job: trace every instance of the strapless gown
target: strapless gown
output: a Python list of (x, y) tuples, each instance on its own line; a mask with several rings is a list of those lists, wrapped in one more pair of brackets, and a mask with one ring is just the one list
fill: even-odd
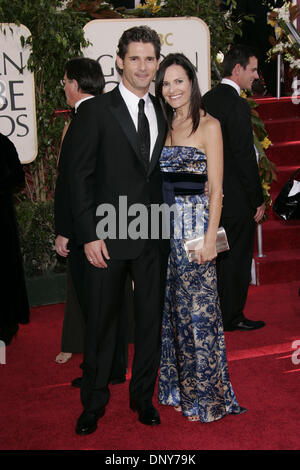
[[(205, 154), (194, 147), (163, 147), (160, 164), (163, 175), (163, 186), (164, 200), (168, 205), (176, 204), (177, 212), (172, 222), (170, 243), (171, 249), (169, 258), (163, 315), (162, 350), (159, 379), (159, 402), (164, 405), (181, 406), (183, 415), (188, 416), (199, 416), (201, 422), (210, 422), (221, 418), (228, 414), (238, 414), (246, 411), (238, 403), (229, 378), (222, 320), (217, 288), (215, 260), (202, 265), (189, 261), (186, 255), (181, 234), (184, 230), (184, 238), (193, 238), (194, 227), (203, 231), (207, 230), (209, 214), (209, 202), (204, 193), (204, 186), (207, 179), (207, 163)], [(188, 211), (188, 216), (182, 217), (183, 209), (194, 207), (196, 211)]]

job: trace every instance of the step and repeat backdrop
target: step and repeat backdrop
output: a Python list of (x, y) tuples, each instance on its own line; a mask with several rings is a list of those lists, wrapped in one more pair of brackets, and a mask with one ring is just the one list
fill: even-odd
[[(115, 61), (118, 41), (124, 30), (134, 26), (147, 25), (158, 32), (160, 37), (162, 46), (161, 53), (162, 57), (166, 56), (168, 53), (177, 52), (183, 53), (189, 58), (196, 68), (200, 87), (202, 94), (210, 89), (210, 36), (208, 27), (201, 19), (191, 17), (187, 18), (173, 18), (157, 19), (151, 18), (119, 20), (93, 20), (86, 24), (84, 28), (86, 38), (91, 42), (90, 46), (84, 50), (84, 55), (91, 58), (98, 60), (105, 76), (106, 84), (105, 92), (117, 86), (116, 85), (121, 80), (115, 68)], [(150, 91), (154, 92), (154, 86)]]
[[(180, 52), (185, 54), (195, 66), (202, 95), (210, 89), (210, 36), (208, 27), (201, 19), (191, 17), (187, 18), (172, 18), (156, 19), (152, 18), (138, 19), (120, 19), (92, 20), (84, 26), (85, 37), (92, 44), (83, 51), (84, 56), (98, 60), (105, 76), (106, 85), (105, 92), (110, 91), (119, 83), (120, 77), (115, 68), (115, 61), (118, 41), (124, 31), (134, 26), (147, 25), (158, 32), (162, 46), (162, 57), (172, 52)], [(35, 159), (38, 151), (37, 142), (36, 115), (34, 85), (34, 75), (26, 67), (30, 53), (29, 47), (22, 47), (21, 37), (26, 39), (31, 33), (25, 26), (12, 24), (1, 24), (0, 33), (0, 132), (8, 137), (15, 145), (22, 163), (30, 163)], [(153, 83), (149, 91), (154, 92)]]

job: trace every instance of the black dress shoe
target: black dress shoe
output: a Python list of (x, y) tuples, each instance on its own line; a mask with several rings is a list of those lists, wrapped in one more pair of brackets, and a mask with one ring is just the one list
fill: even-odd
[(158, 412), (152, 404), (150, 401), (150, 403), (146, 403), (142, 405), (138, 405), (134, 400), (130, 398), (130, 406), (131, 410), (135, 412), (137, 411), (139, 416), (139, 420), (142, 424), (149, 425), (159, 425), (160, 423), (160, 417)]
[(227, 331), (232, 331), (236, 330), (245, 331), (249, 331), (261, 328), (265, 326), (265, 322), (263, 321), (253, 321), (246, 318), (245, 318), (242, 320), (237, 324), (230, 328), (230, 327), (224, 330)]
[(78, 419), (76, 427), (76, 433), (80, 435), (87, 435), (93, 433), (97, 428), (97, 423), (99, 419), (103, 416), (105, 412), (105, 408), (103, 408), (97, 412), (89, 412), (85, 410), (82, 413)]
[(77, 377), (79, 378), (74, 378), (76, 379), (72, 380), (71, 384), (73, 387), (80, 388), (82, 383), (82, 377)]
[(112, 386), (113, 385), (120, 384), (126, 382), (126, 376), (120, 376), (122, 377), (119, 377), (111, 378), (109, 382)]

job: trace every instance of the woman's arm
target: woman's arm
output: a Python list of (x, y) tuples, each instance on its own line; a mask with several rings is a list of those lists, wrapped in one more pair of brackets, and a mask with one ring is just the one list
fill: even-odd
[(201, 133), (207, 159), (207, 163), (209, 202), (209, 221), (207, 231), (205, 235), (203, 248), (200, 252), (200, 257), (199, 262), (202, 264), (213, 259), (217, 256), (216, 245), (217, 230), (218, 230), (222, 207), (223, 191), (222, 185), (223, 181), (223, 144), (221, 127), (219, 121), (211, 116), (207, 116), (207, 121), (203, 124), (203, 128)]

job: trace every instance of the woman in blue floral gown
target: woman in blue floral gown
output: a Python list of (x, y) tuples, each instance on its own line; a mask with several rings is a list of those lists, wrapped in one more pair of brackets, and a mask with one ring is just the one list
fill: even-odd
[[(163, 185), (165, 202), (175, 210), (171, 225), (171, 250), (169, 260), (163, 317), (162, 352), (159, 380), (159, 400), (161, 404), (173, 406), (191, 421), (210, 422), (221, 418), (228, 414), (239, 414), (245, 411), (238, 403), (229, 379), (223, 328), (217, 289), (215, 259), (217, 255), (216, 248), (216, 239), (222, 205), (223, 152), (222, 134), (219, 122), (201, 109), (201, 96), (194, 67), (184, 54), (168, 54), (161, 64), (156, 79), (156, 95), (160, 100), (169, 125), (169, 132), (162, 153), (160, 163), (164, 181)], [(199, 235), (205, 233), (203, 248), (197, 252), (197, 261), (190, 262), (185, 252), (183, 240)], [(208, 195), (203, 191), (208, 180)]]

